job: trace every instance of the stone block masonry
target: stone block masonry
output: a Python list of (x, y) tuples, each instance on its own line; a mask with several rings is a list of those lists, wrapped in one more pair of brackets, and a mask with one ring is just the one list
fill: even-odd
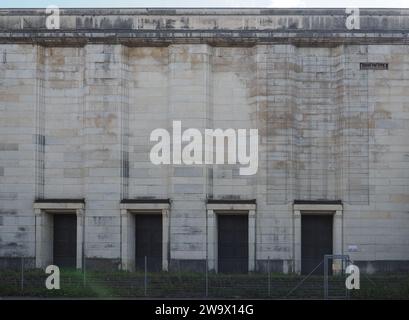
[[(409, 9), (360, 9), (360, 30), (348, 30), (344, 24), (348, 14), (338, 9), (61, 9), (61, 30), (46, 30), (44, 9), (6, 10), (0, 12), (0, 165), (0, 266), (8, 267), (15, 264), (15, 257), (23, 256), (32, 261), (46, 261), (48, 247), (41, 247), (51, 229), (50, 214), (67, 210), (77, 215), (77, 230), (83, 230), (84, 251), (78, 250), (78, 256), (88, 267), (117, 269), (133, 265), (121, 261), (132, 235), (132, 215), (147, 211), (162, 214), (165, 268), (193, 270), (216, 269), (216, 261), (206, 262), (209, 257), (217, 258), (216, 242), (217, 214), (226, 210), (249, 215), (250, 270), (265, 270), (268, 260), (273, 271), (299, 272), (300, 217), (309, 210), (294, 210), (294, 201), (314, 202), (313, 211), (334, 214), (334, 254), (347, 254), (367, 272), (409, 270), (409, 75), (408, 48)], [(149, 141), (150, 133), (157, 128), (171, 129), (173, 121), (181, 121), (184, 128), (234, 128), (259, 129), (259, 170), (252, 176), (238, 175), (239, 165), (178, 165), (154, 166), (148, 158), (153, 143)], [(361, 68), (362, 63), (388, 64), (387, 68)], [(131, 209), (123, 209), (123, 200), (140, 201)], [(332, 201), (338, 205), (325, 211), (322, 206)], [(223, 205), (209, 205), (209, 200), (222, 201)], [(35, 235), (40, 225), (44, 231), (41, 238)], [(49, 201), (47, 205), (33, 205), (38, 200)], [(165, 206), (154, 201), (170, 201)], [(84, 199), (80, 207), (74, 200)], [(65, 207), (56, 204), (67, 202)]]

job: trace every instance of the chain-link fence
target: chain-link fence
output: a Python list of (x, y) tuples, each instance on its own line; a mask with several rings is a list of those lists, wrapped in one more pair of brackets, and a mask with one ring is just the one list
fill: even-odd
[(60, 268), (60, 290), (47, 289), (45, 283), (50, 274), (46, 274), (45, 270), (35, 269), (21, 258), (19, 268), (7, 269), (0, 270), (0, 297), (55, 297), (78, 298), (82, 297), (95, 298), (197, 298), (201, 299), (212, 298), (263, 299), (321, 299), (335, 297), (340, 300), (346, 298), (353, 299), (382, 298), (409, 299), (409, 276), (405, 274), (361, 275), (360, 290), (352, 290), (345, 296), (345, 274), (329, 275), (327, 279), (327, 288), (329, 295), (325, 295), (325, 283), (324, 275), (304, 275), (275, 273), (270, 271), (241, 274), (237, 273), (218, 273), (207, 271), (203, 264), (203, 270), (191, 272), (176, 268), (168, 272), (150, 272), (145, 264), (145, 269), (132, 272), (122, 271), (108, 271), (88, 270), (84, 273), (80, 270)]

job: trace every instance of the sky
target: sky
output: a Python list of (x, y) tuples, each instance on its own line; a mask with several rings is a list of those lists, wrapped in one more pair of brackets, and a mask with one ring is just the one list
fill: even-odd
[(294, 7), (331, 8), (344, 8), (348, 7), (365, 8), (380, 8), (384, 7), (391, 8), (409, 8), (409, 0), (246, 0), (203, 0), (199, 1), (195, 0), (111, 0), (0, 0), (0, 8), (45, 8), (49, 5), (56, 5), (61, 8), (101, 7), (147, 7), (151, 8), (156, 7), (183, 7), (187, 8), (194, 7), (255, 7), (288, 8)]

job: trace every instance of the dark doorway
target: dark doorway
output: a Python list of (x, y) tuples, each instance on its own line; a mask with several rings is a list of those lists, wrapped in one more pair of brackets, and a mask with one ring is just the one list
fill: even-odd
[(158, 271), (162, 270), (162, 214), (135, 214), (135, 264), (137, 269), (144, 270), (145, 266), (145, 255), (147, 258), (147, 266), (148, 272)]
[[(333, 218), (331, 214), (315, 215), (303, 214), (301, 217), (301, 274), (308, 274), (314, 270), (321, 261), (323, 261), (325, 254), (332, 254), (333, 240), (332, 229), (333, 231)], [(324, 262), (312, 273), (323, 275), (324, 267)], [(327, 273), (331, 274), (332, 272), (330, 267)]]
[(218, 272), (225, 273), (248, 273), (248, 215), (238, 215), (222, 214), (218, 216)]
[(53, 222), (54, 226), (53, 229), (54, 233), (53, 252), (53, 263), (59, 267), (76, 268), (76, 264), (77, 260), (76, 258), (77, 252), (77, 216), (74, 214), (54, 214), (53, 218)]

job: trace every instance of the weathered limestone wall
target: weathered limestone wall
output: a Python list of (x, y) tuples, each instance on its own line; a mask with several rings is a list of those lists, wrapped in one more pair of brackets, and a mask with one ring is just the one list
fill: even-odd
[[(293, 200), (341, 200), (343, 204), (343, 251), (370, 270), (409, 268), (409, 110), (408, 99), (409, 71), (408, 48), (403, 37), (391, 45), (390, 34), (406, 27), (406, 10), (387, 10), (376, 14), (368, 9), (361, 23), (364, 29), (355, 36), (340, 31), (342, 12), (334, 10), (332, 19), (324, 10), (275, 14), (244, 11), (231, 15), (222, 10), (212, 13), (175, 11), (170, 17), (158, 12), (137, 16), (138, 11), (118, 12), (117, 17), (96, 9), (97, 17), (91, 22), (90, 15), (78, 16), (73, 9), (62, 19), (65, 30), (87, 28), (78, 38), (89, 39), (80, 45), (56, 46), (65, 37), (58, 33), (37, 34), (34, 43), (24, 43), (23, 34), (32, 30), (23, 28), (23, 33), (10, 31), (19, 28), (22, 17), (41, 23), (41, 16), (10, 13), (0, 16), (0, 255), (5, 266), (15, 256), (35, 257), (35, 223), (33, 205), (34, 199), (85, 199), (86, 257), (91, 266), (119, 266), (121, 248), (120, 203), (122, 199), (171, 198), (170, 221), (170, 265), (203, 270), (206, 253), (207, 212), (205, 199), (256, 199), (256, 267), (263, 268), (269, 258), (277, 271), (294, 271)], [(239, 165), (188, 166), (184, 165), (154, 166), (149, 159), (149, 152), (154, 143), (149, 141), (150, 132), (157, 128), (167, 128), (171, 133), (173, 120), (182, 120), (182, 129), (193, 128), (259, 128), (259, 170), (255, 176), (239, 176)], [(161, 46), (134, 46), (126, 43), (133, 36), (123, 37), (119, 44), (103, 34), (98, 39), (99, 25), (113, 30), (127, 21), (134, 29), (157, 30), (143, 35), (150, 41), (160, 40)], [(269, 42), (257, 31), (278, 28), (290, 39), (306, 40), (309, 45)], [(360, 62), (389, 62), (389, 71), (359, 70)], [(249, 38), (229, 33), (234, 45), (225, 45), (226, 39), (216, 34), (225, 29), (234, 31), (253, 30)], [(289, 29), (320, 29), (317, 41), (304, 35), (290, 35)], [(170, 35), (162, 38), (157, 29), (183, 30), (182, 41), (173, 41)], [(185, 34), (185, 30), (212, 30), (206, 41)], [(388, 18), (382, 26), (391, 31), (389, 35), (375, 34), (383, 15)], [(358, 252), (348, 252), (348, 245), (358, 245)], [(356, 43), (361, 35), (367, 43)], [(12, 37), (1, 37), (10, 32)]]
[(37, 84), (38, 52), (38, 48), (24, 45), (8, 45), (2, 47), (2, 52), (7, 46), (8, 54), (7, 60), (3, 59), (0, 68), (1, 85), (0, 122), (1, 141), (0, 146), (0, 177), (1, 181), (0, 192), (0, 208), (1, 216), (0, 221), (1, 257), (9, 257), (23, 255), (29, 257), (34, 257), (34, 248), (33, 244), (35, 240), (34, 215), (32, 206), (35, 194), (36, 138), (36, 105), (38, 101)]

